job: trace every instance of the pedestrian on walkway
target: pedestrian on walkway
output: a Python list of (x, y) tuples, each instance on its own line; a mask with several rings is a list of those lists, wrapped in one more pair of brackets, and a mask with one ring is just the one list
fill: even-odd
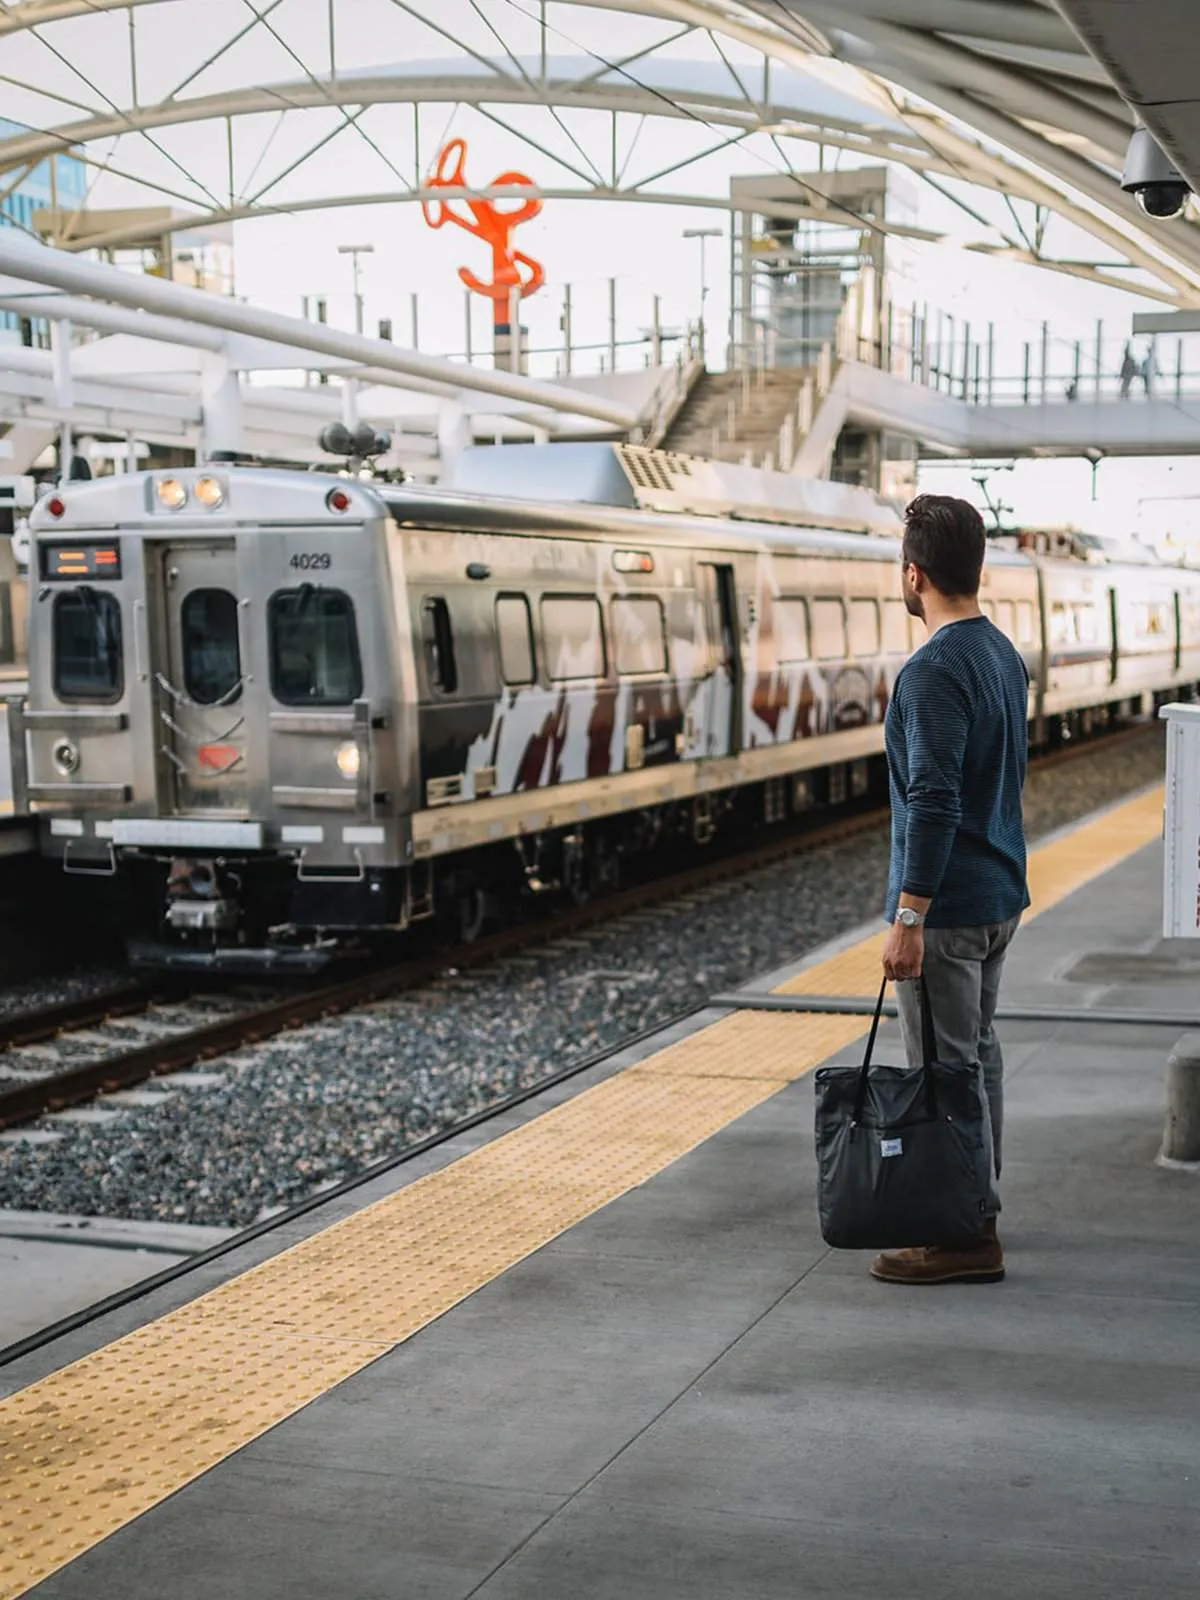
[[(1021, 655), (981, 610), (978, 599), (986, 542), (982, 517), (970, 503), (948, 496), (921, 495), (907, 507), (901, 559), (904, 602), (910, 613), (924, 620), (928, 637), (898, 674), (885, 722), (892, 809), (892, 850), (886, 914), (892, 924), (883, 951), (884, 973), (895, 982), (902, 1034), (910, 1066), (923, 1060), (919, 982), (928, 992), (939, 1063), (983, 1066), (998, 1178), (1000, 1170), (1003, 1103), (1001, 1051), (993, 1025), (1004, 958), (1028, 900), (1021, 798), (1027, 759), (1028, 676)], [(872, 1263), (872, 1275), (893, 1283), (923, 1284), (1003, 1278), (1005, 1258), (995, 1230), (1000, 1196), (993, 1191), (991, 1214), (982, 1240), (971, 1248), (939, 1248), (937, 1240), (913, 1240), (913, 1248), (885, 1252)]]
[(1140, 368), (1140, 372), (1146, 397), (1151, 398), (1153, 380), (1156, 374), (1155, 355), (1153, 345), (1148, 348)]
[(1139, 367), (1134, 357), (1130, 344), (1127, 342), (1125, 346), (1120, 371), (1120, 397), (1127, 400), (1130, 396), (1131, 388), (1134, 377), (1139, 373)]

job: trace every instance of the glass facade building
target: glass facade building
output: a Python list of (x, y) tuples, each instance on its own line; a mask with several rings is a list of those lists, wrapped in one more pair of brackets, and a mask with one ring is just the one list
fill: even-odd
[[(0, 202), (0, 226), (13, 226), (34, 237), (33, 217), (35, 212), (55, 205), (64, 210), (76, 209), (84, 203), (87, 190), (87, 174), (85, 164), (70, 156), (63, 155), (44, 160)], [(22, 342), (21, 318), (17, 312), (0, 311), (0, 342)], [(0, 138), (27, 131), (22, 126), (0, 118)], [(46, 328), (39, 320), (33, 326), (36, 343), (45, 343)]]

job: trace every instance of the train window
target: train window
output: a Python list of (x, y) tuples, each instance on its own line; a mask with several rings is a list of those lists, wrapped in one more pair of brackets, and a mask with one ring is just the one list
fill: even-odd
[(555, 681), (603, 677), (607, 668), (602, 614), (599, 601), (590, 596), (570, 596), (556, 595), (543, 597), (541, 604), (541, 616), (548, 675)]
[(180, 614), (184, 683), (188, 694), (199, 706), (235, 702), (241, 695), (241, 676), (237, 600), (229, 591), (213, 588), (192, 590), (182, 602)]
[(429, 684), (432, 689), (444, 694), (453, 694), (457, 688), (457, 668), (452, 626), (448, 605), (443, 597), (430, 597), (423, 602), (421, 616), (423, 646)]
[(850, 604), (850, 641), (851, 653), (857, 658), (868, 658), (878, 655), (880, 650), (880, 623), (878, 602), (872, 599), (851, 599)]
[(995, 608), (993, 602), (989, 599), (981, 599), (979, 603), (982, 614), (991, 621), (995, 621)]
[(1050, 642), (1052, 646), (1064, 646), (1073, 642), (1073, 628), (1070, 610), (1064, 602), (1057, 601), (1052, 604), (1050, 620)]
[(668, 664), (664, 609), (660, 600), (653, 596), (620, 596), (614, 598), (611, 604), (616, 670), (620, 675), (666, 673)]
[(907, 654), (909, 649), (909, 618), (907, 610), (902, 600), (886, 600), (883, 604), (883, 649), (886, 654)]
[(1091, 604), (1077, 605), (1074, 609), (1075, 615), (1074, 619), (1076, 639), (1083, 644), (1095, 644), (1098, 634), (1096, 612)]
[(807, 661), (810, 657), (809, 623), (807, 602), (801, 598), (780, 597), (776, 600), (774, 610), (774, 625), (777, 662), (782, 665)]
[(996, 623), (998, 627), (1011, 641), (1015, 636), (1015, 606), (1011, 600), (1002, 600), (997, 602), (996, 609)]
[(114, 595), (86, 586), (57, 594), (55, 598), (53, 615), (54, 691), (61, 700), (113, 702), (120, 698), (123, 688), (122, 635), (120, 607)]
[(535, 682), (536, 673), (532, 623), (528, 601), (524, 595), (502, 595), (497, 598), (495, 611), (501, 671), (504, 682), (510, 685), (526, 685)]
[(817, 660), (842, 660), (848, 655), (844, 603), (838, 599), (815, 599), (811, 605), (813, 652)]
[(286, 705), (349, 705), (362, 694), (362, 672), (353, 601), (340, 590), (304, 584), (297, 588), (276, 591), (268, 602), (268, 616), (272, 690), (276, 699)]
[(1016, 608), (1016, 640), (1019, 645), (1032, 645), (1035, 641), (1035, 628), (1034, 609), (1031, 601), (1018, 601)]

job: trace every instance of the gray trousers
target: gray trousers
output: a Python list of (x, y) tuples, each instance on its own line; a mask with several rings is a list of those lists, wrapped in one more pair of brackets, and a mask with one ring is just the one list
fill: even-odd
[[(990, 1114), (997, 1179), (1000, 1175), (1003, 1114), (1003, 1058), (993, 1024), (1005, 955), (1021, 919), (1015, 918), (1003, 923), (974, 927), (925, 929), (923, 978), (896, 984), (897, 1007), (908, 1065), (921, 1066), (923, 1055), (918, 982), (926, 985), (934, 1027), (937, 1059), (945, 1065), (981, 1063)], [(999, 1211), (999, 1196), (994, 1196), (995, 1209)]]

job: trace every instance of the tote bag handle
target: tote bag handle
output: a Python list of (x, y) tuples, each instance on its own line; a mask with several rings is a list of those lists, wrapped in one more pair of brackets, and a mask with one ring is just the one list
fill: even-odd
[[(927, 987), (923, 980), (918, 980), (921, 1013), (923, 1070), (927, 1100), (931, 1114), (936, 1114), (936, 1085), (933, 1069), (936, 1058), (936, 1039)], [(854, 1106), (854, 1122), (861, 1121), (868, 1089), (870, 1066), (880, 1022), (887, 984), (889, 980), (885, 977), (882, 981), (874, 1012), (858, 1080)]]

